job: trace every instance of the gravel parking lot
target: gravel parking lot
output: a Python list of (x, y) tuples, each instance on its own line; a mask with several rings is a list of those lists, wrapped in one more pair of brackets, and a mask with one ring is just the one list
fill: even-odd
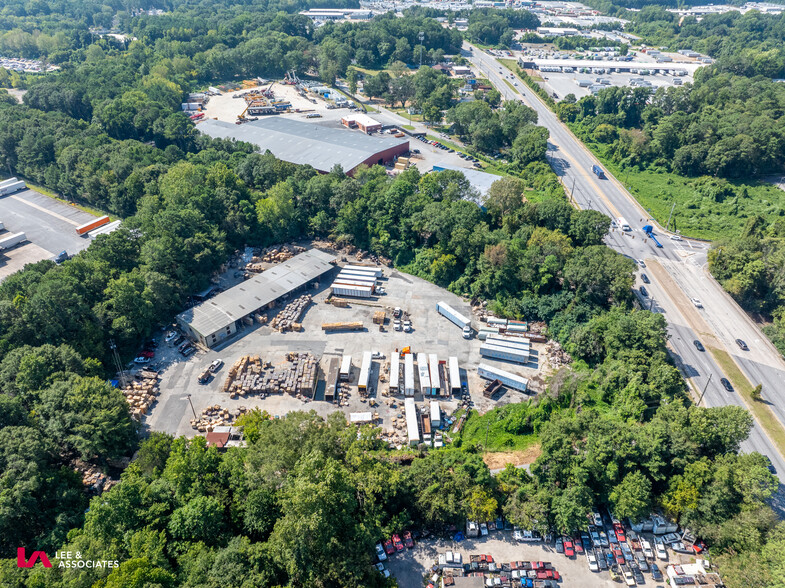
[[(193, 417), (186, 394), (190, 394), (196, 413), (208, 406), (218, 404), (229, 409), (258, 407), (275, 416), (298, 410), (314, 410), (323, 416), (338, 409), (348, 412), (378, 411), (383, 421), (382, 429), (392, 429), (392, 417), (403, 413), (401, 400), (386, 396), (387, 384), (377, 381), (380, 373), (387, 374), (391, 353), (408, 345), (416, 352), (437, 353), (441, 360), (456, 355), (476, 407), (482, 412), (494, 406), (528, 399), (529, 395), (509, 390), (493, 400), (484, 399), (480, 392), (483, 382), (475, 372), (480, 359), (479, 350), (480, 340), (463, 340), (461, 330), (436, 312), (436, 302), (444, 300), (469, 316), (469, 306), (458, 297), (424, 280), (387, 268), (382, 282), (388, 294), (366, 301), (352, 302), (348, 308), (339, 308), (323, 303), (329, 292), (330, 278), (325, 278), (318, 290), (311, 291), (315, 301), (304, 315), (302, 332), (280, 333), (265, 325), (246, 326), (241, 335), (216, 349), (201, 351), (185, 360), (171, 344), (161, 342), (155, 361), (161, 369), (160, 396), (144, 420), (147, 427), (177, 435), (195, 435), (189, 421)], [(354, 379), (348, 406), (342, 407), (323, 401), (323, 380), (313, 401), (305, 402), (288, 395), (273, 395), (263, 399), (255, 396), (232, 399), (220, 390), (229, 367), (244, 354), (256, 354), (275, 365), (283, 362), (286, 352), (311, 351), (320, 361), (322, 380), (331, 358), (351, 353), (356, 379), (363, 351), (378, 351), (385, 355), (385, 360), (375, 360), (371, 383), (376, 390), (374, 400), (379, 404), (372, 408), (358, 395)], [(386, 307), (388, 319), (394, 306), (409, 312), (414, 332), (408, 333), (394, 331), (390, 320), (382, 333), (372, 322), (372, 312)], [(544, 352), (544, 343), (532, 345), (532, 361), (526, 366), (482, 360), (531, 379), (539, 373), (539, 355)], [(323, 322), (363, 321), (365, 331), (348, 333), (326, 333), (320, 329)], [(216, 358), (224, 359), (225, 367), (206, 385), (197, 384), (197, 375)], [(458, 406), (458, 398), (440, 400), (448, 414)], [(423, 397), (416, 395), (416, 402), (423, 402)]]

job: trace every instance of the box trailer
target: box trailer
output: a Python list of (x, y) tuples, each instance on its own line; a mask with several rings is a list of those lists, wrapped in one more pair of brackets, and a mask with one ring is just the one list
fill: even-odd
[(85, 235), (91, 231), (109, 223), (110, 221), (109, 216), (105, 216), (100, 217), (96, 218), (88, 222), (76, 227), (76, 233), (81, 236)]
[(339, 375), (341, 381), (347, 381), (351, 379), (352, 360), (351, 355), (346, 354), (342, 356), (342, 357)]
[(512, 324), (508, 324), (506, 328), (505, 327), (505, 332), (516, 333), (523, 333), (528, 332), (528, 325)]
[(414, 396), (415, 392), (414, 373), (414, 359), (412, 353), (407, 353), (404, 357), (404, 390), (405, 396), (409, 397)]
[(430, 418), (431, 424), (434, 429), (440, 428), (441, 424), (441, 411), (439, 402), (433, 399), (430, 404)]
[(509, 320), (505, 319), (496, 317), (487, 317), (486, 321), (488, 325), (499, 326), (507, 326)]
[(441, 386), (440, 382), (439, 371), (439, 366), (437, 354), (429, 354), (428, 358), (429, 368), (429, 373), (431, 385), (431, 394), (439, 394)]
[(454, 355), (449, 358), (449, 372), (450, 388), (453, 393), (459, 393), (461, 390), (461, 383), (459, 367), (458, 360)]
[(487, 344), (499, 346), (510, 347), (517, 349), (523, 350), (528, 352), (530, 349), (530, 340), (523, 338), (515, 338), (509, 337), (499, 334), (489, 334), (486, 340)]
[(362, 391), (367, 391), (370, 375), (371, 366), (372, 358), (372, 354), (369, 350), (363, 353), (363, 357), (358, 382), (358, 389)]
[(418, 417), (415, 403), (413, 398), (406, 398), (404, 403), (408, 440), (410, 445), (415, 446), (420, 443), (420, 436), (418, 422)]
[(375, 286), (377, 282), (376, 279), (370, 276), (365, 276), (353, 274), (346, 274), (342, 272), (333, 280), (336, 282), (341, 282), (356, 283), (361, 284), (367, 286)]
[(342, 269), (348, 270), (352, 270), (371, 273), (377, 278), (382, 277), (382, 269), (378, 267), (367, 266), (353, 265), (347, 265)]
[(331, 285), (331, 287), (344, 288), (370, 288), (372, 294), (375, 290), (375, 285), (369, 283), (340, 280), (335, 280)]
[(0, 184), (0, 197), (6, 196), (26, 189), (26, 183), (15, 178), (10, 179)]
[(396, 352), (391, 356), (390, 370), (389, 387), (391, 392), (397, 392), (399, 387), (400, 371), (400, 355)]
[(498, 380), (507, 387), (521, 391), (526, 393), (528, 386), (528, 381), (527, 379), (507, 371), (486, 364), (480, 363), (477, 369), (478, 375), (484, 379), (492, 381)]
[(350, 424), (367, 424), (373, 422), (373, 412), (354, 412), (350, 414)]
[(345, 269), (341, 269), (338, 275), (358, 277), (368, 280), (376, 281), (378, 279), (375, 274), (375, 272), (365, 272), (357, 270)]
[(27, 240), (26, 236), (24, 232), (17, 232), (19, 233), (14, 233), (0, 237), (0, 250), (9, 249)]
[(325, 389), (324, 400), (330, 402), (334, 402), (338, 394), (339, 380), (339, 375), (338, 358), (336, 357), (332, 357), (328, 369)]
[(363, 298), (371, 298), (373, 293), (371, 287), (351, 286), (338, 286), (332, 285), (331, 290), (332, 294), (339, 296), (345, 296)]
[(486, 342), (480, 346), (480, 352), (481, 356), (493, 359), (508, 361), (516, 363), (525, 364), (529, 363), (529, 355), (528, 351), (518, 350), (511, 348), (492, 345)]
[(421, 352), (417, 354), (417, 361), (419, 378), (420, 390), (423, 395), (427, 395), (430, 394), (431, 388), (430, 373), (426, 354)]
[(469, 327), (469, 329), (471, 324), (470, 320), (458, 312), (445, 302), (441, 301), (436, 304), (437, 311), (462, 329)]

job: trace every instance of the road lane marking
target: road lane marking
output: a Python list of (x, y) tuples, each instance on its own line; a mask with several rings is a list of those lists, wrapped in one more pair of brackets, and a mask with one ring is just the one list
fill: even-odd
[(81, 224), (68, 218), (50, 210), (26, 200), (13, 194), (10, 198), (11, 198), (29, 206), (75, 226), (79, 226)]

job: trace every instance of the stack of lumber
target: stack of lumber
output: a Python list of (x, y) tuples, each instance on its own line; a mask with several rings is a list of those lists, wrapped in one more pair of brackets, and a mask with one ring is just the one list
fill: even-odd
[(144, 370), (136, 376), (136, 379), (126, 386), (122, 391), (130, 407), (131, 415), (139, 421), (147, 412), (157, 396), (159, 391), (158, 382), (158, 374), (149, 370)]
[(245, 407), (241, 407), (237, 410), (231, 412), (217, 404), (203, 409), (199, 418), (190, 421), (192, 427), (200, 432), (212, 432), (216, 426), (229, 426), (233, 425), (237, 417), (248, 411)]
[(384, 309), (379, 311), (375, 311), (373, 315), (373, 323), (383, 325), (385, 321), (385, 313)]
[(321, 327), (323, 331), (354, 331), (363, 329), (363, 322), (337, 322), (335, 323), (323, 323)]
[(309, 353), (289, 353), (285, 364), (274, 369), (269, 364), (264, 365), (259, 356), (242, 356), (230, 369), (221, 391), (229, 394), (230, 398), (243, 397), (253, 394), (259, 394), (263, 397), (276, 393), (285, 393), (295, 396), (304, 400), (312, 398), (315, 390), (318, 371), (318, 365), (315, 357)]
[(285, 332), (289, 330), (293, 330), (297, 331), (301, 329), (300, 319), (312, 302), (312, 297), (307, 294), (299, 297), (291, 302), (280, 312), (274, 317), (270, 324), (272, 328), (276, 329), (280, 332)]

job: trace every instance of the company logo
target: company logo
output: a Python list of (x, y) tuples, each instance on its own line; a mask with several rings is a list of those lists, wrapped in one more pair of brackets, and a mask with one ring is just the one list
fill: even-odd
[(35, 565), (36, 561), (40, 559), (45, 568), (51, 568), (52, 566), (46, 554), (42, 551), (34, 551), (29, 560), (26, 559), (25, 548), (19, 547), (17, 550), (17, 566), (20, 568), (31, 568)]

